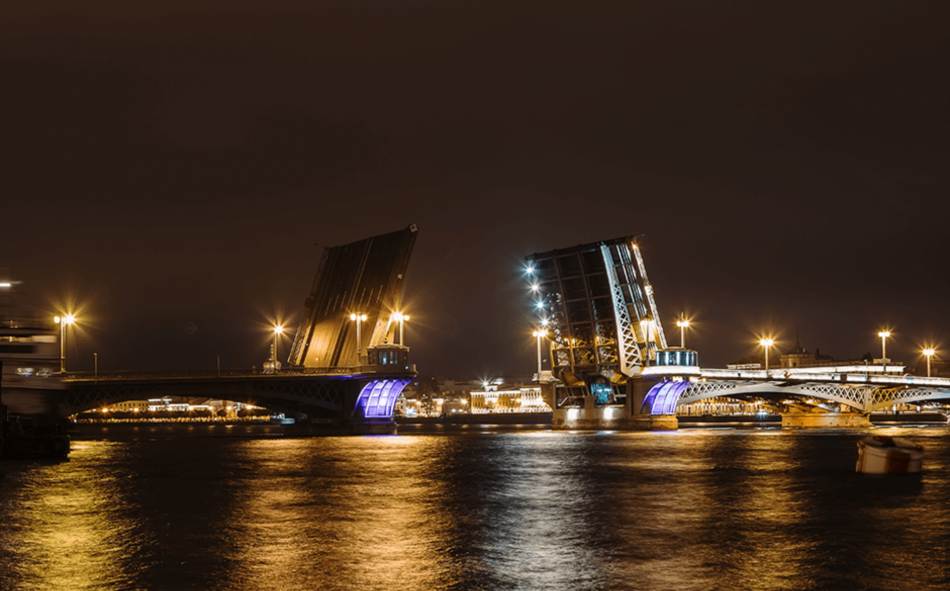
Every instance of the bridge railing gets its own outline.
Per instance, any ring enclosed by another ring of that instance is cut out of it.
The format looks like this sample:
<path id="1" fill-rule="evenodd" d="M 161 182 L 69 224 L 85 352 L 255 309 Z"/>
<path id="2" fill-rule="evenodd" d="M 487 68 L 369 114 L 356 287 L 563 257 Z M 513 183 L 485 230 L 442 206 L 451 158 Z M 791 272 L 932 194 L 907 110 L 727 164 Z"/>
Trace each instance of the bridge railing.
<path id="1" fill-rule="evenodd" d="M 271 370 L 238 369 L 206 370 L 158 370 L 146 371 L 136 370 L 105 372 L 71 372 L 61 375 L 64 380 L 152 380 L 175 379 L 196 379 L 281 377 L 310 375 L 317 376 L 337 376 L 354 375 L 378 372 L 379 366 L 356 366 L 352 367 L 322 368 L 288 368 L 275 372 Z"/>

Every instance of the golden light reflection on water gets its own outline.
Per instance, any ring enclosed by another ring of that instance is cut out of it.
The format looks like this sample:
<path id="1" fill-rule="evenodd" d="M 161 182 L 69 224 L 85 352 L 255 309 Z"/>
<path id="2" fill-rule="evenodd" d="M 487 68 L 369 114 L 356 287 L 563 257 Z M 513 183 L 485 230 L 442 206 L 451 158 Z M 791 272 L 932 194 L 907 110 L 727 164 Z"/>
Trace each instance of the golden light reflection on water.
<path id="1" fill-rule="evenodd" d="M 27 589 L 329 589 L 776 589 L 859 588 L 872 579 L 891 589 L 942 588 L 936 583 L 947 574 L 950 539 L 947 431 L 931 436 L 928 470 L 918 480 L 868 480 L 853 473 L 855 436 L 687 431 L 676 433 L 503 433 L 488 430 L 462 435 L 288 439 L 175 439 L 134 443 L 88 443 L 78 447 L 68 463 L 31 465 L 0 479 L 0 591 Z"/>
<path id="2" fill-rule="evenodd" d="M 127 539 L 129 524 L 114 520 L 117 499 L 111 493 L 109 483 L 90 477 L 83 462 L 99 453 L 108 453 L 109 443 L 91 443 L 73 452 L 73 460 L 42 465 L 33 465 L 8 475 L 6 484 L 15 486 L 5 490 L 3 501 L 3 528 L 17 532 L 16 543 L 5 549 L 3 588 L 10 589 L 64 590 L 104 589 L 126 578 L 123 571 L 124 557 L 128 550 Z"/>
<path id="3" fill-rule="evenodd" d="M 436 456 L 431 451 L 441 443 L 438 439 L 419 437 L 385 437 L 289 441 L 255 441 L 244 447 L 245 460 L 267 467 L 252 480 L 240 498 L 241 527 L 236 535 L 250 541 L 243 545 L 240 561 L 251 588 L 310 589 L 319 582 L 321 588 L 388 589 L 430 589 L 438 587 L 444 576 L 439 550 L 450 530 L 438 505 L 444 483 L 428 477 Z M 288 465 L 301 466 L 300 470 L 287 470 Z M 312 452 L 319 450 L 316 462 Z"/>

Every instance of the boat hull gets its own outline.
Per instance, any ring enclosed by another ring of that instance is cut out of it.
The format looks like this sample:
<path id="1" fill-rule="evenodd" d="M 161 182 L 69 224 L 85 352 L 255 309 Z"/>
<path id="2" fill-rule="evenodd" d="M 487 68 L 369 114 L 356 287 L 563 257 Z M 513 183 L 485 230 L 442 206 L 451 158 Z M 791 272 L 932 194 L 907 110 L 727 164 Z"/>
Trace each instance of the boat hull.
<path id="1" fill-rule="evenodd" d="M 856 472 L 871 474 L 899 474 L 920 472 L 924 453 L 922 448 L 918 445 L 900 440 L 887 438 L 869 438 L 862 439 L 858 443 L 858 458 L 856 466 Z"/>

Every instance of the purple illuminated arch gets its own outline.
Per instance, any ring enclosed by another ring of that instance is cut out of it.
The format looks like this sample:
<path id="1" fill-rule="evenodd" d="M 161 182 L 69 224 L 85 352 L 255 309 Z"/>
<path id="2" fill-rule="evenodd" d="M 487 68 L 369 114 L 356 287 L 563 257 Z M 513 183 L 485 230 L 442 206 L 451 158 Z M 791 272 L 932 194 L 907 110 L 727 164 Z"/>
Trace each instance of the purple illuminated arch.
<path id="1" fill-rule="evenodd" d="M 649 405 L 651 415 L 666 415 L 675 414 L 675 409 L 678 401 L 683 392 L 692 384 L 687 381 L 666 381 L 652 387 L 648 392 L 643 402 L 641 409 Z"/>
<path id="2" fill-rule="evenodd" d="M 411 380 L 405 379 L 383 379 L 371 381 L 362 388 L 356 404 L 356 411 L 362 411 L 362 416 L 366 418 L 392 418 L 394 407 L 402 391 Z"/>

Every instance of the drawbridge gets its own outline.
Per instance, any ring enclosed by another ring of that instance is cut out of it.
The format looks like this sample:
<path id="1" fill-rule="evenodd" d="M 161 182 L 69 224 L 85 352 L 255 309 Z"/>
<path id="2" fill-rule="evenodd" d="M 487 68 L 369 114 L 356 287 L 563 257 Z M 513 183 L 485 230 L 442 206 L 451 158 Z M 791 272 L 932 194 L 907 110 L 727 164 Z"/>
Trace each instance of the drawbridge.
<path id="1" fill-rule="evenodd" d="M 668 345 L 641 249 L 634 235 L 528 255 L 524 271 L 539 344 L 539 365 L 536 379 L 541 385 L 544 398 L 553 410 L 555 428 L 619 428 L 645 421 L 651 428 L 676 425 L 676 407 L 714 398 L 760 399 L 799 408 L 811 406 L 817 413 L 837 412 L 864 417 L 848 426 L 867 423 L 867 414 L 897 405 L 950 399 L 950 379 L 895 375 L 895 367 L 849 367 L 740 370 L 701 368 L 697 352 Z M 540 351 L 542 338 L 546 339 L 549 370 L 543 370 Z"/>
<path id="2" fill-rule="evenodd" d="M 324 249 L 286 365 L 261 373 L 246 370 L 224 371 L 180 371 L 71 373 L 62 377 L 68 388 L 47 406 L 62 417 L 124 401 L 160 398 L 166 396 L 221 399 L 244 402 L 295 415 L 311 424 L 352 433 L 395 433 L 393 410 L 398 397 L 417 372 L 408 359 L 408 348 L 393 342 L 394 314 L 400 310 L 405 277 L 418 229 L 414 224 L 406 229 Z"/>

